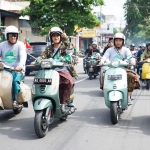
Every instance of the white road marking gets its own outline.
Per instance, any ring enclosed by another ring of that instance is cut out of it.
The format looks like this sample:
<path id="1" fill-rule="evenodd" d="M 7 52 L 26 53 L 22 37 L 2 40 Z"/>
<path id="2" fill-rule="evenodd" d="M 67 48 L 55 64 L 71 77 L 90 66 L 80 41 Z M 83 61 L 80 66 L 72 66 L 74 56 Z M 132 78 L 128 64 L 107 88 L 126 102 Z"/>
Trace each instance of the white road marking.
<path id="1" fill-rule="evenodd" d="M 87 79 L 89 79 L 87 78 L 89 77 L 85 78 L 81 80 L 74 82 L 77 83 L 82 82 L 83 81 Z"/>

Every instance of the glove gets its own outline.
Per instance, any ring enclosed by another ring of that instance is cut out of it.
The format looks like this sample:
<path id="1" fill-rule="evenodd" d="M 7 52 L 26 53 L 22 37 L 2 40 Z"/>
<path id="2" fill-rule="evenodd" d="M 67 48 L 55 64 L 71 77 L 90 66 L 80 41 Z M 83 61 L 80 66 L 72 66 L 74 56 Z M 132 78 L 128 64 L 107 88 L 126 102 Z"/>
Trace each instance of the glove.
<path id="1" fill-rule="evenodd" d="M 37 62 L 36 60 L 35 65 L 36 67 L 40 67 L 41 63 L 42 62 Z"/>

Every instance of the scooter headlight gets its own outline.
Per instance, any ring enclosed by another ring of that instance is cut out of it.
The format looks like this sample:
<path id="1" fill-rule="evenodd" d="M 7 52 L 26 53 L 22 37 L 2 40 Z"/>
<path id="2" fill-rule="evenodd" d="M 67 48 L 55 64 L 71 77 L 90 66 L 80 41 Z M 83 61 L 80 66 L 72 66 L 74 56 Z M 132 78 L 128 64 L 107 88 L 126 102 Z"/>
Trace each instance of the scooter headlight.
<path id="1" fill-rule="evenodd" d="M 50 61 L 42 61 L 41 63 L 41 67 L 44 68 L 51 68 L 52 65 Z"/>
<path id="2" fill-rule="evenodd" d="M 120 61 L 118 60 L 112 60 L 112 62 L 111 63 L 113 67 L 118 67 L 120 63 Z"/>
<path id="3" fill-rule="evenodd" d="M 35 94 L 35 85 L 33 83 L 32 87 L 31 92 L 32 90 L 32 94 Z"/>

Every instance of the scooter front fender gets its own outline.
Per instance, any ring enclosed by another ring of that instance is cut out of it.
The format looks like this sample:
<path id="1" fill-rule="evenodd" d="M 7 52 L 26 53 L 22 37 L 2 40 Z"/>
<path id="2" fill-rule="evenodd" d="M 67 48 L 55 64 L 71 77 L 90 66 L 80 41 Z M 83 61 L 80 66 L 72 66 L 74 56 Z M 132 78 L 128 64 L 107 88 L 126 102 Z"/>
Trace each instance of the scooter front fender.
<path id="1" fill-rule="evenodd" d="M 123 99 L 122 94 L 120 91 L 111 91 L 109 94 L 109 101 L 118 101 L 122 99 Z"/>
<path id="2" fill-rule="evenodd" d="M 91 68 L 89 68 L 89 72 L 94 72 L 94 70 L 91 66 Z"/>
<path id="3" fill-rule="evenodd" d="M 51 100 L 43 98 L 39 98 L 41 99 L 37 99 L 34 103 L 34 110 L 42 110 L 48 107 L 54 108 L 53 107 Z"/>

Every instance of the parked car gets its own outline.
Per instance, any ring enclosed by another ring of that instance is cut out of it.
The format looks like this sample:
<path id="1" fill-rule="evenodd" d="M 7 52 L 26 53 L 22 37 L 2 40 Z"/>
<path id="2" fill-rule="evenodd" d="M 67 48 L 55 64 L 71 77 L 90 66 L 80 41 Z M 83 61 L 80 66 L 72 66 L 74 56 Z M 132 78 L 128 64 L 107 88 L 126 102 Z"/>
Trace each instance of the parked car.
<path id="1" fill-rule="evenodd" d="M 30 44 L 32 47 L 31 51 L 30 49 L 30 54 L 35 57 L 39 57 L 41 54 L 45 49 L 48 45 L 48 43 L 46 42 L 30 42 Z M 31 56 L 27 55 L 26 66 L 26 71 L 25 75 L 29 76 L 27 75 L 31 74 L 29 73 L 33 71 L 37 71 L 40 69 L 38 68 L 37 68 L 32 65 L 31 64 L 30 66 L 31 62 L 35 61 Z"/>

